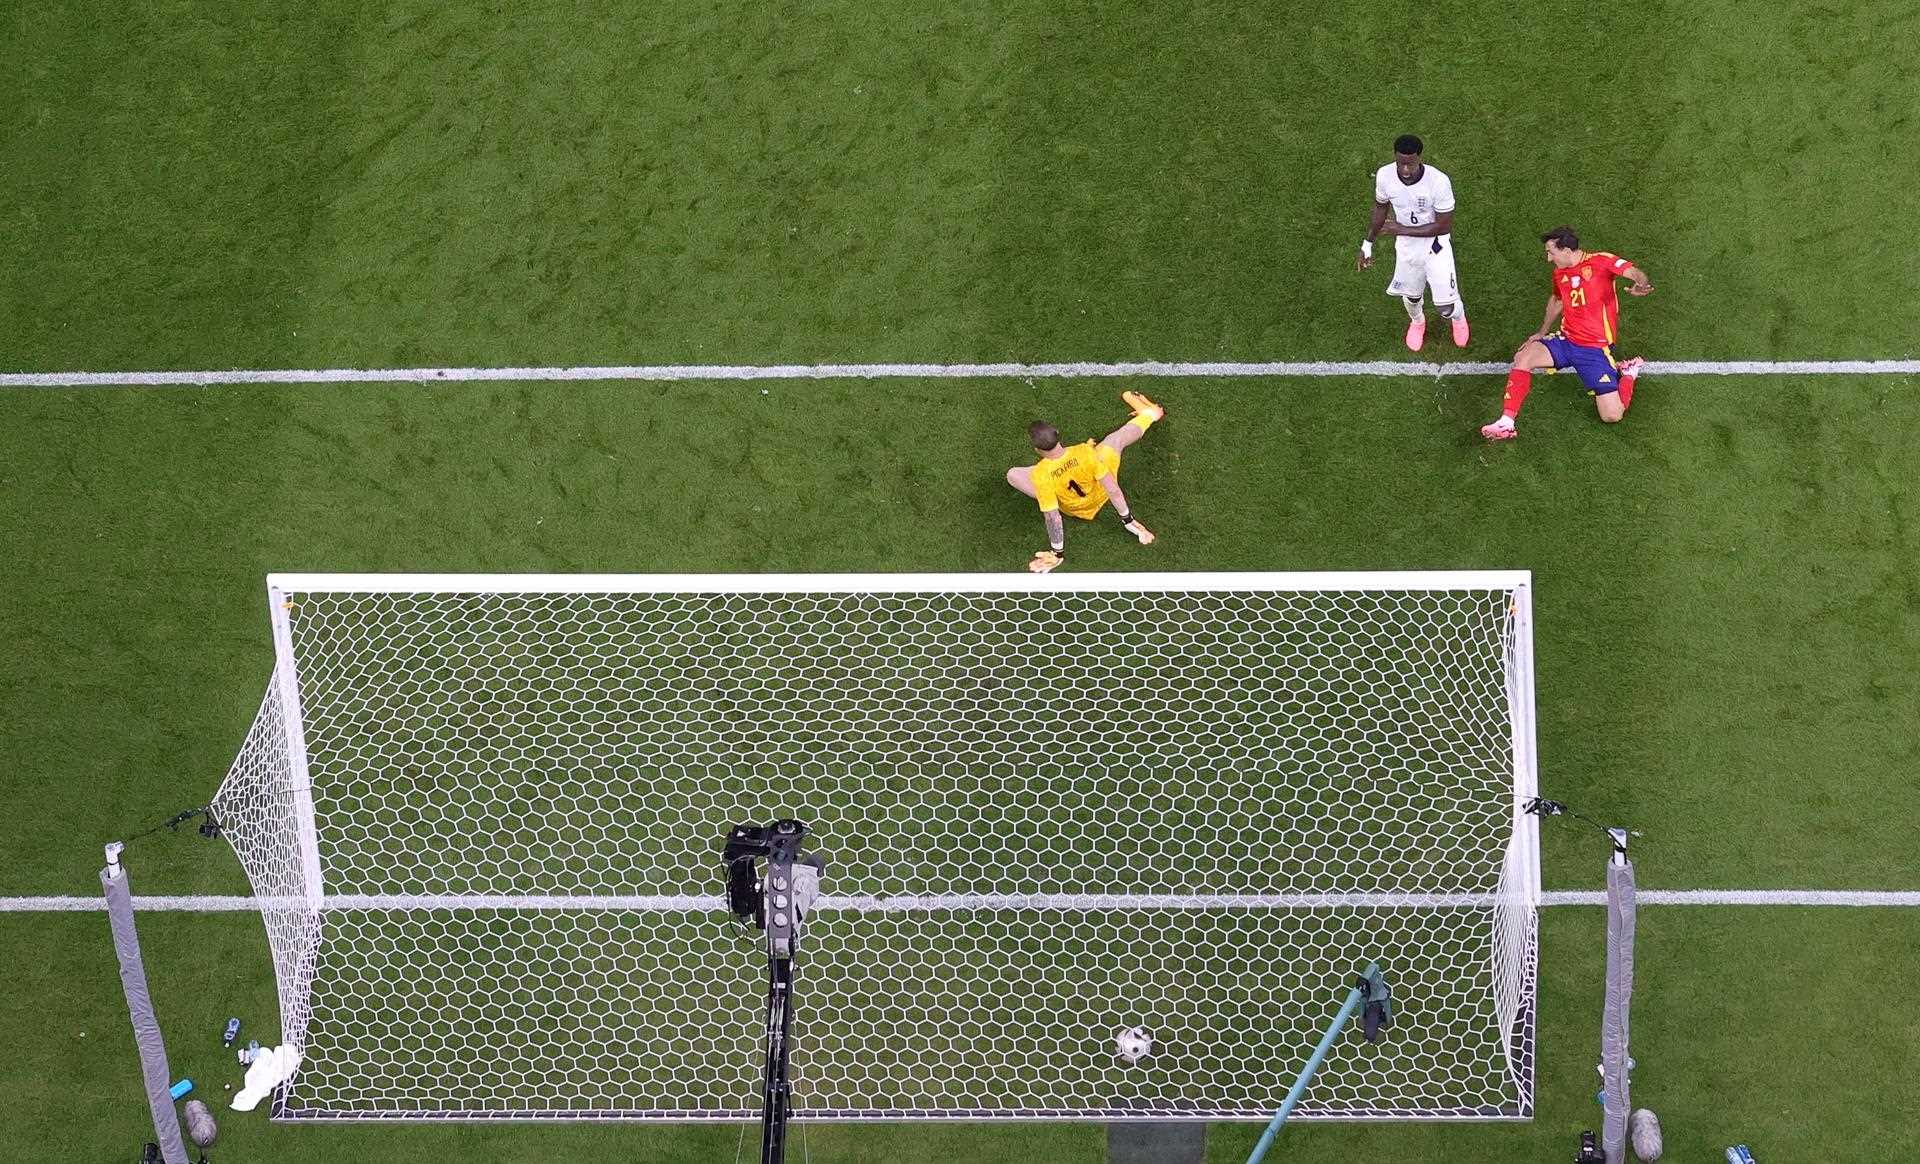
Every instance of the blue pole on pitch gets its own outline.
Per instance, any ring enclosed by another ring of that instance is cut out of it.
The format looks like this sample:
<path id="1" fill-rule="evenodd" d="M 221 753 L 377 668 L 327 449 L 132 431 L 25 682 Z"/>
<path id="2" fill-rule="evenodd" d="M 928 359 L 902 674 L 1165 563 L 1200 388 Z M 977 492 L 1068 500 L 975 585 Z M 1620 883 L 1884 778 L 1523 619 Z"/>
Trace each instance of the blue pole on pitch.
<path id="1" fill-rule="evenodd" d="M 1334 1043 L 1362 1002 L 1375 994 L 1384 1000 L 1385 992 L 1377 962 L 1369 964 L 1361 979 L 1350 990 L 1347 997 L 1249 1157 L 1247 1164 L 1260 1164 Z"/>

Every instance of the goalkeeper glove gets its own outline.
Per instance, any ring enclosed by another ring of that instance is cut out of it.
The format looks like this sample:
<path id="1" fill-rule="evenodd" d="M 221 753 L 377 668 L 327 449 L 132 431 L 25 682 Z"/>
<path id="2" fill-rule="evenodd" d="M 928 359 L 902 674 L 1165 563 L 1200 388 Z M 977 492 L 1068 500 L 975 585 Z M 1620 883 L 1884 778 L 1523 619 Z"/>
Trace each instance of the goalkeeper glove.
<path id="1" fill-rule="evenodd" d="M 1117 515 L 1124 529 L 1136 537 L 1140 544 L 1147 545 L 1156 540 L 1156 535 L 1129 513 Z"/>
<path id="2" fill-rule="evenodd" d="M 1064 551 L 1054 551 L 1050 549 L 1037 552 L 1028 564 L 1029 571 L 1038 574 L 1046 574 L 1061 565 L 1064 560 Z"/>

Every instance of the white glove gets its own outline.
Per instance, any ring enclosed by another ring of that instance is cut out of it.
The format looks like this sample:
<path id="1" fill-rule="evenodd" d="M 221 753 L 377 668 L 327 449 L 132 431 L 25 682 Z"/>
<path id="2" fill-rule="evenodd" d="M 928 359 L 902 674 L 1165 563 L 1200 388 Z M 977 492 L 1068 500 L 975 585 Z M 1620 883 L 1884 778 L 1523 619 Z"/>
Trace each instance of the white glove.
<path id="1" fill-rule="evenodd" d="M 254 1058 L 246 1073 L 243 1088 L 233 1098 L 231 1106 L 236 1111 L 251 1111 L 265 1097 L 295 1074 L 302 1059 L 301 1054 L 291 1045 L 282 1045 L 269 1050 L 264 1050 Z"/>

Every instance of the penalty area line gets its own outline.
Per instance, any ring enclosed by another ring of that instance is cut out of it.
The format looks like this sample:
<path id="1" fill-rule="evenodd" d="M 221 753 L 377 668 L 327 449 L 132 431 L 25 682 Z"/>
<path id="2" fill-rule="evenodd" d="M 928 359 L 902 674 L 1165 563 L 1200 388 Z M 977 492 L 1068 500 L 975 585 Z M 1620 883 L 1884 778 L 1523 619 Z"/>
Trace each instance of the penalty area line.
<path id="1" fill-rule="evenodd" d="M 0 388 L 198 387 L 240 385 L 629 381 L 672 382 L 935 379 L 965 379 L 1398 377 L 1495 376 L 1507 371 L 1507 362 L 1413 362 L 1379 361 L 1228 362 L 848 363 L 751 365 L 658 365 L 426 368 L 374 368 L 90 372 L 0 372 Z M 1652 376 L 1829 375 L 1920 375 L 1920 359 L 1880 360 L 1696 361 L 1649 361 L 1644 374 Z"/>
<path id="2" fill-rule="evenodd" d="M 447 908 L 537 910 L 587 909 L 716 910 L 725 905 L 722 898 L 704 895 L 618 898 L 584 896 L 492 897 L 381 897 L 327 898 L 322 907 L 329 909 Z M 1640 890 L 1636 900 L 1644 905 L 1920 907 L 1920 891 L 1797 890 Z M 855 912 L 887 912 L 916 909 L 1081 908 L 1075 895 L 1055 895 L 966 898 L 837 899 L 827 895 L 818 904 L 822 910 L 845 909 Z M 137 911 L 203 913 L 258 912 L 264 901 L 253 896 L 135 896 L 132 901 Z M 1146 896 L 1093 900 L 1085 907 L 1162 909 L 1253 908 L 1270 903 L 1256 897 L 1195 895 L 1161 898 Z M 0 913 L 62 913 L 103 911 L 106 905 L 100 896 L 0 896 Z M 1405 895 L 1406 900 L 1366 902 L 1383 906 L 1466 905 L 1498 902 L 1496 895 L 1427 895 L 1446 900 L 1425 901 L 1422 895 Z M 1607 896 L 1602 891 L 1555 891 L 1542 894 L 1544 907 L 1604 905 Z M 1352 907 L 1356 899 L 1389 896 L 1327 894 L 1320 902 L 1277 898 L 1271 904 L 1279 908 Z M 277 903 L 289 907 L 304 905 L 304 900 L 290 899 Z"/>

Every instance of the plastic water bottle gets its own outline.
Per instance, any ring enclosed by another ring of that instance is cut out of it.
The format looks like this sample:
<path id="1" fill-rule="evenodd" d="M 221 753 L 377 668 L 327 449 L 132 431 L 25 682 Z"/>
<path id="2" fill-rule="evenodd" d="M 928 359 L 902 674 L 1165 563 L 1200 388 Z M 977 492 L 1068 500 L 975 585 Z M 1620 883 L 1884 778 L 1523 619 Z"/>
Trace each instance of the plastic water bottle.
<path id="1" fill-rule="evenodd" d="M 222 1038 L 223 1048 L 232 1046 L 241 1028 L 241 1021 L 236 1017 L 230 1017 L 227 1021 Z"/>
<path id="2" fill-rule="evenodd" d="M 250 1065 L 259 1054 L 260 1045 L 258 1040 L 250 1040 L 248 1047 L 242 1051 L 238 1052 L 238 1059 L 241 1065 Z"/>
<path id="3" fill-rule="evenodd" d="M 173 1099 L 177 1100 L 189 1093 L 193 1090 L 194 1085 L 190 1077 L 174 1083 L 170 1088 L 170 1094 Z"/>

